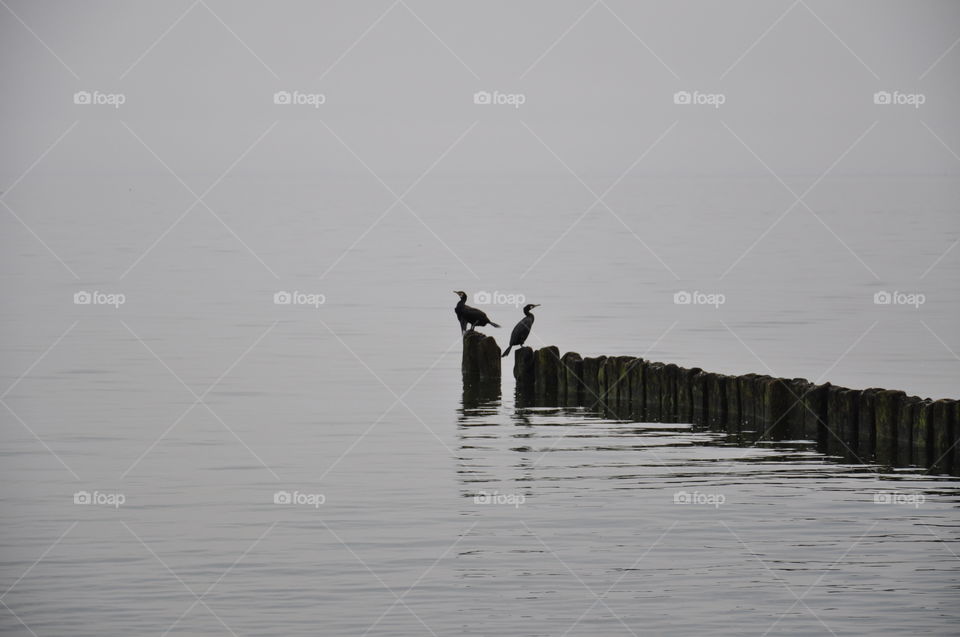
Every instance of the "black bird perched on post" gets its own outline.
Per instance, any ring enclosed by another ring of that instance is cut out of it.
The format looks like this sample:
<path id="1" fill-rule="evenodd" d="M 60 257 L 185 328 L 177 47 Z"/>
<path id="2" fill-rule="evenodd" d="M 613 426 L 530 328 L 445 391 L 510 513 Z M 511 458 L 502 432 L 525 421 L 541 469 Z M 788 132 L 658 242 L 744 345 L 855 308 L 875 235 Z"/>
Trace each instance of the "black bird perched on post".
<path id="1" fill-rule="evenodd" d="M 510 352 L 513 346 L 523 346 L 530 333 L 535 317 L 529 310 L 539 306 L 539 304 L 528 304 L 523 308 L 524 318 L 519 321 L 514 328 L 511 334 L 509 345 L 502 355 L 502 357 L 506 357 Z"/>
<path id="2" fill-rule="evenodd" d="M 453 291 L 461 298 L 455 308 L 455 313 L 460 323 L 462 332 L 466 333 L 468 323 L 470 327 L 469 331 L 473 331 L 477 327 L 488 325 L 498 328 L 501 326 L 491 321 L 484 312 L 476 308 L 466 305 L 467 294 L 463 291 Z"/>

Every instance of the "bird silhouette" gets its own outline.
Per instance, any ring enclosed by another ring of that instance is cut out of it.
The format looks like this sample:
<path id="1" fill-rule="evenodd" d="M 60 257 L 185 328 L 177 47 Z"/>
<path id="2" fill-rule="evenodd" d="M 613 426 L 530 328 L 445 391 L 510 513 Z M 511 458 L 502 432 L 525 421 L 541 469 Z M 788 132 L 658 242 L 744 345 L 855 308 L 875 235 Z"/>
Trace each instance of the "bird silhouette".
<path id="1" fill-rule="evenodd" d="M 509 345 L 502 355 L 502 357 L 506 357 L 514 346 L 522 346 L 530 333 L 535 317 L 530 310 L 540 305 L 538 304 L 527 304 L 523 309 L 524 317 L 515 326 L 511 334 Z"/>
<path id="2" fill-rule="evenodd" d="M 486 313 L 476 308 L 466 305 L 467 294 L 463 291 L 453 291 L 461 298 L 455 308 L 455 313 L 460 324 L 462 333 L 473 330 L 477 327 L 488 325 L 498 328 L 502 327 L 490 320 Z M 470 325 L 469 331 L 466 325 Z"/>

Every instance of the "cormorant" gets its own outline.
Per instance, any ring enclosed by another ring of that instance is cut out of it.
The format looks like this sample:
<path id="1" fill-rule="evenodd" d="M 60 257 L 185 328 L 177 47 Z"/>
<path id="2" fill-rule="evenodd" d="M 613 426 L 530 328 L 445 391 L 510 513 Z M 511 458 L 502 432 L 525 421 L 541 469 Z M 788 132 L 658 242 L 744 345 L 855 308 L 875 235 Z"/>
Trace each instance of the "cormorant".
<path id="1" fill-rule="evenodd" d="M 523 308 L 524 318 L 519 321 L 514 328 L 511 334 L 509 345 L 502 355 L 502 357 L 506 357 L 510 352 L 513 346 L 522 346 L 530 333 L 535 317 L 530 311 L 531 309 L 539 306 L 539 304 L 528 304 Z"/>
<path id="2" fill-rule="evenodd" d="M 484 312 L 476 308 L 466 305 L 467 294 L 463 291 L 453 291 L 461 298 L 455 308 L 455 313 L 460 323 L 462 332 L 466 333 L 468 323 L 470 326 L 469 331 L 473 331 L 477 327 L 488 325 L 498 328 L 501 326 L 491 321 Z"/>

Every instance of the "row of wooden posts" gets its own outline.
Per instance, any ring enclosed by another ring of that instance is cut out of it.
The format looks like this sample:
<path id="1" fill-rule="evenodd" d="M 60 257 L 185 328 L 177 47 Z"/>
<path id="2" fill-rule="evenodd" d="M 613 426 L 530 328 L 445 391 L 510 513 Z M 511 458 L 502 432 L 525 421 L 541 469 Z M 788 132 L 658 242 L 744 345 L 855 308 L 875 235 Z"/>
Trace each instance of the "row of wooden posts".
<path id="1" fill-rule="evenodd" d="M 861 390 L 811 382 L 801 378 L 787 379 L 755 374 L 725 375 L 627 356 L 582 357 L 573 351 L 562 355 L 555 345 L 535 350 L 523 346 L 514 352 L 514 373 L 518 398 L 527 404 L 542 406 L 588 407 L 617 419 L 701 425 L 738 434 L 748 434 L 754 439 L 787 440 L 813 440 L 827 453 L 853 461 L 876 462 L 883 465 L 927 467 L 936 472 L 960 473 L 960 401 L 924 399 L 895 390 L 873 388 Z M 470 332 L 464 338 L 463 370 L 465 382 L 500 383 L 500 350 L 494 338 Z"/>

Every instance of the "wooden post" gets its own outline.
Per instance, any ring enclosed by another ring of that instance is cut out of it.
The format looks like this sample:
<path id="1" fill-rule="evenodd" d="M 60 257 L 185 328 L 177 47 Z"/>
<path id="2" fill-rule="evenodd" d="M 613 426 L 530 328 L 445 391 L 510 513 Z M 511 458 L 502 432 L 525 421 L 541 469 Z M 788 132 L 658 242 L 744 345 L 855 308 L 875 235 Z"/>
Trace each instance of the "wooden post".
<path id="1" fill-rule="evenodd" d="M 827 417 L 825 423 L 825 435 L 827 452 L 832 455 L 841 456 L 851 460 L 855 458 L 855 439 L 858 428 L 857 413 L 859 398 L 859 391 L 836 386 L 831 386 L 827 394 Z"/>
<path id="2" fill-rule="evenodd" d="M 723 375 L 719 374 L 709 374 L 707 378 L 707 387 L 706 391 L 707 403 L 708 422 L 711 427 L 723 427 L 727 424 L 726 403 L 726 394 Z"/>
<path id="3" fill-rule="evenodd" d="M 514 357 L 514 375 L 516 382 L 516 389 L 518 396 L 528 398 L 532 397 L 534 388 L 534 354 L 532 348 L 525 346 L 515 350 Z"/>
<path id="4" fill-rule="evenodd" d="M 723 385 L 725 393 L 725 399 L 727 428 L 728 432 L 734 429 L 739 432 L 742 424 L 742 412 L 740 392 L 740 384 L 739 377 L 729 375 L 724 377 Z"/>
<path id="5" fill-rule="evenodd" d="M 619 406 L 623 389 L 621 381 L 623 366 L 624 364 L 623 357 L 608 357 L 605 365 L 606 373 L 605 401 L 609 411 L 614 418 L 621 419 L 621 415 Z"/>
<path id="6" fill-rule="evenodd" d="M 757 382 L 760 377 L 758 374 L 751 373 L 741 377 L 742 383 L 740 386 L 742 429 L 751 430 L 759 430 L 759 425 L 756 418 L 755 404 L 756 405 Z"/>
<path id="7" fill-rule="evenodd" d="M 876 451 L 876 421 L 875 414 L 877 394 L 882 390 L 878 388 L 869 388 L 862 391 L 859 397 L 858 412 L 858 454 L 865 460 L 875 457 Z"/>
<path id="8" fill-rule="evenodd" d="M 839 425 L 841 417 L 840 408 L 840 397 L 842 392 L 846 391 L 844 387 L 832 386 L 827 390 L 827 416 L 825 420 L 825 432 L 826 452 L 830 455 L 837 456 L 842 454 L 842 447 L 840 443 L 841 439 L 839 431 Z"/>
<path id="9" fill-rule="evenodd" d="M 835 386 L 831 386 L 827 396 L 826 445 L 829 454 L 843 457 L 852 460 L 856 458 L 855 444 L 857 444 L 859 391 Z"/>
<path id="10" fill-rule="evenodd" d="M 630 417 L 632 410 L 632 386 L 630 382 L 630 377 L 632 369 L 639 363 L 638 359 L 628 356 L 621 356 L 618 368 L 619 375 L 617 379 L 618 393 L 617 413 L 620 418 L 626 419 Z"/>
<path id="11" fill-rule="evenodd" d="M 556 367 L 556 406 L 562 406 L 566 405 L 567 400 L 566 391 L 567 393 L 566 382 L 566 368 L 563 360 L 563 356 L 561 356 Z"/>
<path id="12" fill-rule="evenodd" d="M 803 437 L 814 441 L 818 444 L 825 445 L 826 441 L 827 403 L 827 395 L 831 386 L 830 382 L 820 385 L 811 385 L 803 396 L 804 414 L 804 420 Z"/>
<path id="13" fill-rule="evenodd" d="M 559 362 L 559 349 L 555 346 L 547 346 L 536 351 L 534 357 L 534 392 L 538 405 L 555 405 L 557 401 L 557 381 Z"/>
<path id="14" fill-rule="evenodd" d="M 688 423 L 693 424 L 693 379 L 695 375 L 701 371 L 700 368 L 687 369 L 681 367 L 679 371 L 678 384 L 678 418 L 679 422 Z"/>
<path id="15" fill-rule="evenodd" d="M 897 418 L 897 440 L 895 464 L 899 466 L 907 466 L 913 464 L 914 448 L 913 438 L 922 403 L 922 399 L 916 396 L 907 396 L 901 401 Z"/>
<path id="16" fill-rule="evenodd" d="M 859 405 L 861 390 L 848 389 L 841 395 L 841 419 L 839 433 L 843 443 L 843 456 L 850 461 L 856 461 L 859 457 L 858 451 L 859 429 Z"/>
<path id="17" fill-rule="evenodd" d="M 622 418 L 626 411 L 620 407 L 623 399 L 629 397 L 629 388 L 625 383 L 625 371 L 626 363 L 629 357 L 608 357 L 601 368 L 600 373 L 603 380 L 600 385 L 602 401 L 610 414 L 617 418 Z"/>
<path id="18" fill-rule="evenodd" d="M 598 409 L 607 412 L 609 407 L 609 391 L 608 384 L 609 368 L 612 364 L 612 357 L 604 357 L 598 366 L 597 377 L 597 387 L 598 393 L 596 400 Z"/>
<path id="19" fill-rule="evenodd" d="M 742 422 L 740 418 L 740 407 L 739 384 L 738 377 L 731 375 L 719 375 L 720 390 L 723 394 L 723 403 L 725 427 L 727 432 L 732 434 L 736 434 L 740 432 L 742 428 Z"/>
<path id="20" fill-rule="evenodd" d="M 582 367 L 583 373 L 583 405 L 595 409 L 600 396 L 599 385 L 599 372 L 606 358 L 603 356 L 599 357 L 587 357 L 583 359 Z"/>
<path id="21" fill-rule="evenodd" d="M 708 422 L 707 415 L 706 394 L 708 373 L 700 370 L 693 374 L 691 382 L 691 393 L 692 415 L 691 422 L 696 425 L 706 424 Z"/>
<path id="22" fill-rule="evenodd" d="M 582 405 L 584 401 L 583 395 L 585 390 L 584 389 L 582 378 L 583 372 L 583 361 L 580 355 L 575 352 L 566 352 L 561 359 L 561 372 L 564 376 L 564 393 L 565 405 L 569 407 L 573 407 Z"/>
<path id="23" fill-rule="evenodd" d="M 810 382 L 802 378 L 794 378 L 787 383 L 790 394 L 789 396 L 790 404 L 787 417 L 787 426 L 788 436 L 798 439 L 804 437 L 805 407 L 804 409 L 803 398 L 808 389 L 813 386 Z"/>
<path id="24" fill-rule="evenodd" d="M 956 413 L 956 401 L 942 399 L 933 402 L 933 459 L 932 470 L 944 473 L 950 472 L 953 462 L 952 446 L 956 438 L 954 433 Z"/>
<path id="25" fill-rule="evenodd" d="M 753 379 L 752 402 L 752 410 L 753 415 L 754 429 L 759 432 L 765 432 L 769 424 L 766 419 L 765 399 L 766 395 L 766 388 L 768 384 L 773 378 L 768 375 L 758 375 Z"/>
<path id="26" fill-rule="evenodd" d="M 740 398 L 741 429 L 746 430 L 753 430 L 757 428 L 757 423 L 754 410 L 756 389 L 756 381 L 761 375 L 750 373 L 740 377 L 738 381 Z"/>
<path id="27" fill-rule="evenodd" d="M 617 407 L 619 391 L 619 385 L 616 381 L 619 376 L 619 368 L 620 362 L 619 357 L 611 357 L 606 358 L 599 370 L 598 376 L 599 380 L 599 400 L 605 413 L 613 417 L 620 417 L 617 413 Z"/>
<path id="28" fill-rule="evenodd" d="M 764 381 L 764 429 L 767 433 L 767 437 L 774 440 L 783 439 L 789 430 L 787 419 L 791 404 L 792 397 L 785 379 L 779 378 L 772 378 Z"/>
<path id="29" fill-rule="evenodd" d="M 897 454 L 897 422 L 900 404 L 906 396 L 905 392 L 894 390 L 882 390 L 876 394 L 875 409 L 876 447 L 876 459 L 880 464 L 892 465 L 896 462 Z"/>
<path id="30" fill-rule="evenodd" d="M 463 337 L 462 372 L 464 378 L 489 380 L 501 378 L 501 364 L 499 347 L 493 337 L 484 335 L 474 331 L 465 332 Z"/>
<path id="31" fill-rule="evenodd" d="M 661 422 L 661 387 L 663 370 L 664 364 L 657 362 L 646 363 L 644 367 L 646 418 L 648 422 Z"/>
<path id="32" fill-rule="evenodd" d="M 933 418 L 933 402 L 926 398 L 914 406 L 913 449 L 911 459 L 913 464 L 923 467 L 929 467 L 935 459 L 933 455 L 933 436 L 932 432 Z"/>
<path id="33" fill-rule="evenodd" d="M 960 440 L 960 401 L 954 401 L 954 414 L 953 415 L 955 427 L 954 428 L 954 437 L 951 443 L 952 451 L 952 465 L 954 475 L 960 474 L 960 444 L 958 444 L 958 440 Z"/>
<path id="34" fill-rule="evenodd" d="M 667 363 L 663 369 L 663 382 L 661 386 L 661 422 L 673 423 L 678 422 L 677 396 L 679 367 L 672 363 Z"/>
<path id="35" fill-rule="evenodd" d="M 644 378 L 643 373 L 645 360 L 638 358 L 631 367 L 628 376 L 628 381 L 630 386 L 631 406 L 630 410 L 632 417 L 641 421 L 645 419 L 645 397 Z"/>

